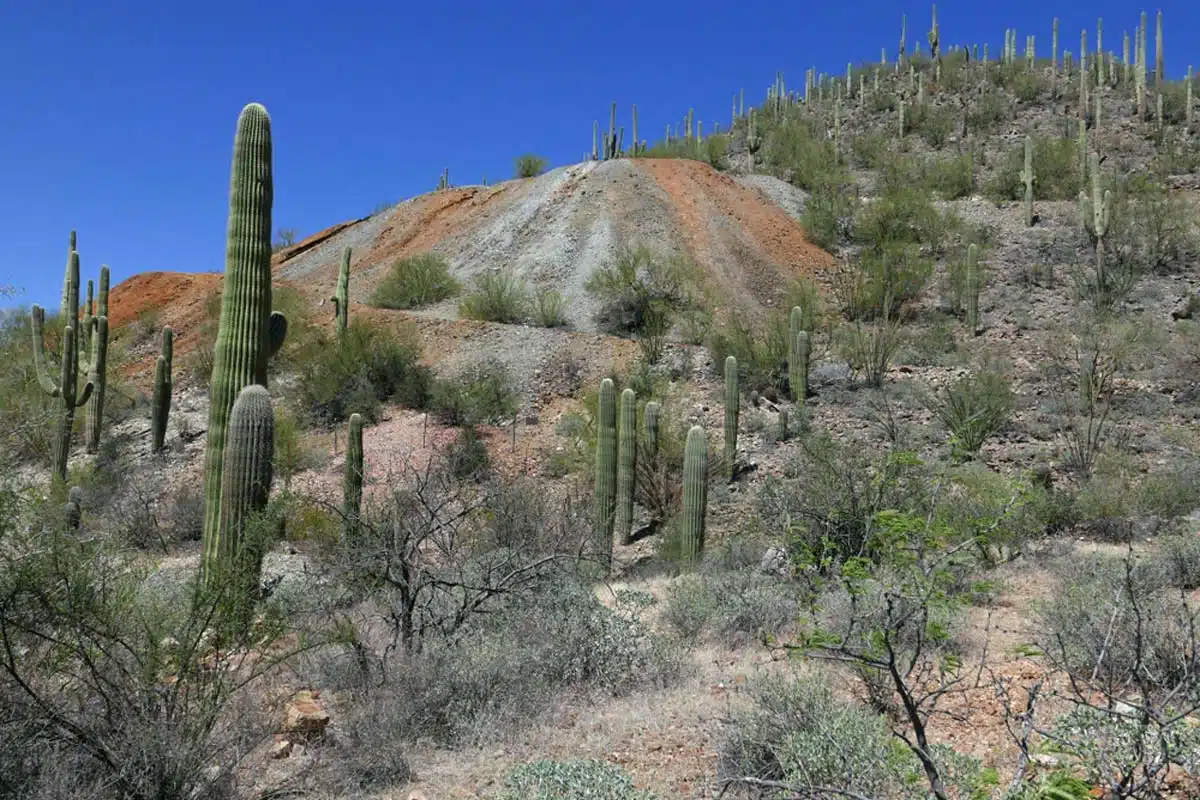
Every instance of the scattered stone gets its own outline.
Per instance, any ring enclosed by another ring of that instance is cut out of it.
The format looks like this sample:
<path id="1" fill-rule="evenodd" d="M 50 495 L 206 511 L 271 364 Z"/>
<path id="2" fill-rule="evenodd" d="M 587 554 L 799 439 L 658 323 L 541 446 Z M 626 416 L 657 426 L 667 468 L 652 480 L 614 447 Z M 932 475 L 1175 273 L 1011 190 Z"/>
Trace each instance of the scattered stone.
<path id="1" fill-rule="evenodd" d="M 320 692 L 301 689 L 288 702 L 285 709 L 283 732 L 292 741 L 304 741 L 321 736 L 330 722 L 330 716 L 319 701 Z"/>
<path id="2" fill-rule="evenodd" d="M 292 741 L 283 734 L 276 734 L 271 751 L 271 758 L 276 760 L 286 758 L 291 755 L 293 747 Z"/>
<path id="3" fill-rule="evenodd" d="M 788 555 L 786 549 L 780 546 L 772 546 L 766 550 L 760 562 L 760 570 L 770 574 L 787 575 L 790 571 L 790 565 Z"/>

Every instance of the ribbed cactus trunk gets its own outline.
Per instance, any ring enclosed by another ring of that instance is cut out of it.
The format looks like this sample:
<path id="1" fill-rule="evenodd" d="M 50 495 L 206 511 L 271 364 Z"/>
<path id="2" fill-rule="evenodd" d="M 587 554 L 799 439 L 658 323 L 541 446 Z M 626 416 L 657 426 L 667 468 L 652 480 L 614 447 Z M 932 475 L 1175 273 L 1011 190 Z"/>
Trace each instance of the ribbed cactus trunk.
<path id="1" fill-rule="evenodd" d="M 79 259 L 77 251 L 69 254 L 64 294 L 64 305 L 68 310 L 63 322 L 60 374 L 57 383 L 49 373 L 44 344 L 44 310 L 35 304 L 31 310 L 31 323 L 34 367 L 41 387 L 50 397 L 61 399 L 61 407 L 52 448 L 52 477 L 60 481 L 66 479 L 72 432 L 74 427 L 75 409 L 87 403 L 93 390 L 91 379 L 79 388 L 78 374 L 80 366 L 78 351 L 79 339 L 77 316 L 79 305 Z"/>
<path id="2" fill-rule="evenodd" d="M 977 262 L 977 245 L 973 243 L 968 246 L 966 268 L 966 311 L 968 330 L 973 337 L 979 331 L 979 305 L 980 283 Z"/>
<path id="3" fill-rule="evenodd" d="M 357 536 L 359 529 L 363 488 L 363 421 L 360 414 L 354 413 L 349 417 L 347 440 L 347 451 L 344 469 L 343 496 L 344 537 L 349 542 Z"/>
<path id="4" fill-rule="evenodd" d="M 789 375 L 789 387 L 794 400 L 802 402 L 805 396 L 806 382 L 803 376 L 807 369 L 807 358 L 802 365 L 800 354 L 798 350 L 798 334 L 804 330 L 803 323 L 803 310 L 798 306 L 794 306 L 789 313 L 788 357 Z"/>
<path id="5" fill-rule="evenodd" d="M 595 509 L 594 532 L 597 546 L 602 557 L 611 562 L 617 474 L 616 396 L 613 381 L 606 378 L 601 383 L 596 420 L 597 430 L 595 481 Z"/>
<path id="6" fill-rule="evenodd" d="M 724 398 L 724 448 L 726 475 L 729 480 L 733 480 L 736 474 L 736 457 L 740 398 L 738 380 L 738 364 L 735 356 L 730 355 L 726 358 L 724 368 L 725 387 Z"/>
<path id="7" fill-rule="evenodd" d="M 1081 222 L 1091 238 L 1095 248 L 1096 268 L 1096 287 L 1099 292 L 1104 292 L 1108 286 L 1105 268 L 1105 245 L 1109 227 L 1112 203 L 1111 191 L 1102 189 L 1102 177 L 1100 172 L 1098 155 L 1093 152 L 1090 157 L 1089 167 L 1091 175 L 1091 196 L 1085 191 L 1081 191 L 1079 197 Z"/>
<path id="8" fill-rule="evenodd" d="M 617 461 L 617 488 L 615 518 L 615 531 L 624 545 L 631 543 L 633 530 L 634 495 L 636 486 L 637 422 L 636 393 L 627 387 L 622 393 L 620 398 Z"/>
<path id="9" fill-rule="evenodd" d="M 345 247 L 343 253 L 336 290 L 333 297 L 336 331 L 339 336 L 344 333 L 348 325 L 348 292 L 351 256 L 352 252 L 351 247 Z"/>
<path id="10" fill-rule="evenodd" d="M 91 338 L 90 377 L 93 387 L 87 406 L 85 433 L 85 444 L 86 452 L 93 454 L 98 452 L 102 432 L 108 345 L 108 323 L 107 316 L 99 316 L 93 320 Z"/>
<path id="11" fill-rule="evenodd" d="M 795 371 L 796 375 L 795 402 L 803 404 L 809 393 L 810 336 L 806 330 L 800 330 L 795 334 L 794 346 L 796 361 Z"/>
<path id="12" fill-rule="evenodd" d="M 64 321 L 74 321 L 78 308 L 78 294 L 75 298 L 73 306 L 68 293 L 71 282 L 72 266 L 72 254 L 77 253 L 77 234 L 75 230 L 71 230 L 69 234 L 69 245 L 60 304 L 60 318 Z M 78 285 L 78 274 L 76 270 L 76 288 Z"/>
<path id="13" fill-rule="evenodd" d="M 1025 186 L 1024 197 L 1024 213 L 1026 226 L 1030 227 L 1034 224 L 1033 208 L 1035 175 L 1033 169 L 1033 147 L 1031 137 L 1026 136 L 1024 142 L 1024 167 L 1020 176 Z"/>
<path id="14" fill-rule="evenodd" d="M 222 472 L 219 517 L 220 532 L 214 557 L 215 563 L 209 565 L 209 580 L 217 579 L 225 590 L 235 617 L 241 623 L 247 622 L 257 596 L 262 558 L 265 550 L 261 527 L 253 526 L 254 517 L 267 507 L 273 474 L 274 416 L 268 391 L 261 385 L 248 385 L 241 390 L 227 420 L 227 442 Z"/>
<path id="15" fill-rule="evenodd" d="M 161 352 L 156 361 L 155 383 L 152 400 L 151 414 L 152 452 L 158 453 L 164 449 L 166 431 L 169 419 L 173 387 L 172 367 L 173 355 L 173 330 L 168 326 L 162 330 Z"/>
<path id="16" fill-rule="evenodd" d="M 228 418 L 236 398 L 245 386 L 267 384 L 267 359 L 283 342 L 287 322 L 279 313 L 271 314 L 271 217 L 273 197 L 271 123 L 265 108 L 257 103 L 246 106 L 239 115 L 232 164 L 225 275 L 219 327 L 215 345 L 204 477 L 205 497 L 204 552 L 201 577 L 207 585 L 231 543 L 222 542 L 223 473 Z"/>
<path id="17" fill-rule="evenodd" d="M 685 560 L 693 560 L 703 553 L 707 507 L 708 475 L 708 443 L 703 428 L 694 425 L 688 432 L 685 447 L 683 473 L 683 506 L 680 533 L 680 555 Z"/>

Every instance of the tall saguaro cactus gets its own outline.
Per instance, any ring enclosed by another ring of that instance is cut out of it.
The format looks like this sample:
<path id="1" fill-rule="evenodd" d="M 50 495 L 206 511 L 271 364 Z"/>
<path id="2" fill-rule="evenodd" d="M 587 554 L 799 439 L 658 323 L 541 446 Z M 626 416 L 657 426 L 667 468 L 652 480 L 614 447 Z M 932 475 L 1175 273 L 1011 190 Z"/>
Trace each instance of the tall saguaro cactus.
<path id="1" fill-rule="evenodd" d="M 789 313 L 788 355 L 789 375 L 789 385 L 794 399 L 799 402 L 803 401 L 805 395 L 801 393 L 800 388 L 804 382 L 803 373 L 807 368 L 807 364 L 801 366 L 799 351 L 797 347 L 797 336 L 803 329 L 803 310 L 798 306 L 794 306 Z"/>
<path id="2" fill-rule="evenodd" d="M 348 325 L 348 291 L 351 255 L 352 249 L 348 246 L 344 248 L 336 290 L 333 297 L 336 331 L 339 336 L 344 333 Z"/>
<path id="3" fill-rule="evenodd" d="M 1079 197 L 1081 221 L 1094 246 L 1096 261 L 1096 284 L 1099 291 L 1103 292 L 1106 286 L 1106 279 L 1104 258 L 1106 237 L 1108 232 L 1112 202 L 1111 192 L 1103 189 L 1097 153 L 1090 154 L 1091 196 L 1085 191 L 1081 190 Z"/>
<path id="4" fill-rule="evenodd" d="M 977 245 L 973 243 L 968 246 L 966 261 L 965 291 L 966 295 L 966 311 L 968 330 L 972 336 L 976 335 L 979 329 L 979 298 L 981 286 L 977 260 Z"/>
<path id="5" fill-rule="evenodd" d="M 660 432 L 661 404 L 655 401 L 651 401 L 646 404 L 644 411 L 644 423 L 645 431 L 644 448 L 645 456 L 652 465 L 657 458 L 660 442 Z"/>
<path id="6" fill-rule="evenodd" d="M 363 488 L 363 421 L 360 414 L 355 413 L 350 416 L 348 424 L 347 451 L 344 469 L 343 500 L 344 534 L 347 542 L 357 535 L 360 517 Z"/>
<path id="7" fill-rule="evenodd" d="M 262 385 L 249 385 L 240 390 L 227 421 L 227 450 L 223 461 L 219 518 L 220 531 L 215 552 L 205 556 L 213 561 L 208 565 L 210 581 L 215 576 L 229 592 L 232 605 L 243 619 L 256 597 L 264 547 L 258 536 L 252 535 L 251 524 L 253 516 L 266 508 L 273 476 L 274 417 L 269 393 Z"/>
<path id="8" fill-rule="evenodd" d="M 167 425 L 169 418 L 173 386 L 172 372 L 173 350 L 173 330 L 168 326 L 162 329 L 161 352 L 156 361 L 155 382 L 152 399 L 151 417 L 152 437 L 152 452 L 161 452 L 164 447 Z"/>
<path id="9" fill-rule="evenodd" d="M 1025 187 L 1024 196 L 1024 207 L 1025 223 L 1028 228 L 1034 224 L 1033 208 L 1035 175 L 1033 168 L 1033 148 L 1031 136 L 1026 135 L 1024 142 L 1024 167 L 1020 175 Z"/>
<path id="10" fill-rule="evenodd" d="M 90 348 L 89 364 L 93 390 L 88 402 L 85 435 L 85 445 L 87 453 L 98 453 L 102 429 L 104 402 L 105 398 L 108 339 L 108 304 L 110 277 L 109 268 L 102 265 L 100 269 L 97 314 L 89 319 L 86 327 Z M 88 308 L 90 318 L 92 309 Z"/>
<path id="11" fill-rule="evenodd" d="M 222 543 L 223 470 L 229 414 L 241 390 L 250 385 L 267 386 L 267 358 L 278 350 L 286 334 L 286 319 L 279 313 L 271 313 L 271 223 L 273 196 L 271 121 L 264 106 L 253 102 L 243 109 L 238 120 L 233 153 L 224 286 L 210 390 L 210 413 L 207 434 L 204 482 L 205 492 L 204 552 L 201 576 L 207 584 L 222 553 L 228 552 L 228 543 Z"/>
<path id="12" fill-rule="evenodd" d="M 71 277 L 71 266 L 72 254 L 77 252 L 77 234 L 75 230 L 71 230 L 69 234 L 69 240 L 68 255 L 66 264 L 60 303 L 60 318 L 64 320 L 74 320 L 78 309 L 78 296 L 76 295 L 74 307 L 72 306 L 68 293 Z M 78 274 L 75 279 L 78 281 Z"/>
<path id="13" fill-rule="evenodd" d="M 686 560 L 693 560 L 703 552 L 707 506 L 708 476 L 708 443 L 703 428 L 694 425 L 688 432 L 685 447 L 683 471 L 683 506 L 680 535 L 681 557 Z"/>
<path id="14" fill-rule="evenodd" d="M 637 455 L 637 421 L 636 394 L 632 389 L 627 388 L 621 393 L 619 411 L 617 463 L 617 488 L 615 518 L 615 529 L 623 544 L 628 544 L 632 541 L 634 498 L 636 481 Z"/>
<path id="15" fill-rule="evenodd" d="M 724 448 L 726 473 L 729 480 L 733 479 L 736 474 L 736 455 L 740 401 L 738 375 L 738 363 L 735 356 L 731 355 L 726 358 L 724 366 L 725 389 L 724 398 Z"/>
<path id="16" fill-rule="evenodd" d="M 596 544 L 606 558 L 611 558 L 616 495 L 617 463 L 616 398 L 614 382 L 606 378 L 601 382 L 596 420 L 597 430 L 595 479 L 595 509 L 594 532 Z"/>
<path id="17" fill-rule="evenodd" d="M 78 356 L 79 338 L 77 317 L 79 304 L 79 254 L 72 249 L 68 259 L 64 305 L 68 309 L 62 334 L 60 375 L 57 381 L 49 374 L 43 337 L 45 312 L 40 306 L 34 305 L 31 310 L 31 320 L 34 365 L 40 386 L 51 398 L 61 398 L 61 408 L 52 453 L 52 474 L 56 480 L 65 480 L 76 408 L 85 405 L 93 391 L 93 383 L 89 376 L 81 388 L 78 384 L 80 361 Z"/>

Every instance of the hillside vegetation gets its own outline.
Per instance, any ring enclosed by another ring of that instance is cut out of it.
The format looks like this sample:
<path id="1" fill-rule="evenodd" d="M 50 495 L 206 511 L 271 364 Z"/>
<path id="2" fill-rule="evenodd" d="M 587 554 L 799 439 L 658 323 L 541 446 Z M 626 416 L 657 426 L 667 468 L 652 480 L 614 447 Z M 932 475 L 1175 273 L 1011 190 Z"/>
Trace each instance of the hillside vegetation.
<path id="1" fill-rule="evenodd" d="M 515 179 L 492 186 L 453 186 L 445 169 L 434 191 L 305 238 L 272 226 L 271 117 L 256 103 L 239 115 L 231 178 L 229 255 L 222 275 L 141 274 L 111 289 L 71 232 L 61 308 L 7 314 L 0 343 L 0 796 L 19 798 L 405 797 L 410 798 L 783 798 L 1063 800 L 1200 797 L 1200 437 L 1200 333 L 1195 268 L 1200 250 L 1200 142 L 1192 68 L 1164 67 L 1162 14 L 1119 38 L 1100 23 L 1071 54 L 1053 20 L 1051 44 L 1006 30 L 1003 47 L 947 45 L 935 14 L 926 33 L 903 19 L 899 53 L 790 85 L 780 73 L 760 104 L 734 94 L 729 123 L 703 125 L 691 111 L 660 140 L 640 139 L 634 106 L 626 138 L 615 104 L 582 163 L 551 168 L 533 152 L 515 157 Z"/>

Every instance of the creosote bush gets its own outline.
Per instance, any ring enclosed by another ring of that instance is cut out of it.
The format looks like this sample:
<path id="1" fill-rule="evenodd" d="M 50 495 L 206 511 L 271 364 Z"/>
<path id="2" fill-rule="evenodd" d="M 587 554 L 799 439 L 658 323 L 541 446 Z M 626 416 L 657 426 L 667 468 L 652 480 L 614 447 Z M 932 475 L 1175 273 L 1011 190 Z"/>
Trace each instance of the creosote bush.
<path id="1" fill-rule="evenodd" d="M 449 264 L 443 257 L 433 252 L 398 259 L 372 294 L 371 305 L 382 308 L 397 309 L 415 309 L 434 304 L 457 294 L 462 289 L 450 272 Z"/>
<path id="2" fill-rule="evenodd" d="M 548 161 L 544 158 L 535 154 L 530 153 L 519 156 L 515 159 L 515 177 L 523 179 L 535 177 L 543 173 L 546 169 L 548 165 Z"/>
<path id="3" fill-rule="evenodd" d="M 645 247 L 623 248 L 613 260 L 597 269 L 588 279 L 584 288 L 601 303 L 596 318 L 607 331 L 617 334 L 646 334 L 665 335 L 675 314 L 692 305 L 689 283 L 695 274 L 695 267 L 679 255 L 662 256 Z"/>
<path id="4" fill-rule="evenodd" d="M 496 424 L 511 420 L 518 409 L 519 399 L 510 374 L 502 362 L 486 361 L 472 367 L 453 377 L 439 380 L 433 385 L 430 401 L 430 406 L 437 417 L 445 424 L 467 426 L 486 424 Z"/>
<path id="5" fill-rule="evenodd" d="M 484 321 L 512 324 L 522 322 L 528 313 L 530 299 L 528 289 L 524 281 L 513 272 L 504 270 L 496 271 L 488 270 L 477 275 L 473 280 L 471 292 L 462 298 L 459 308 L 460 313 L 467 318 Z"/>

